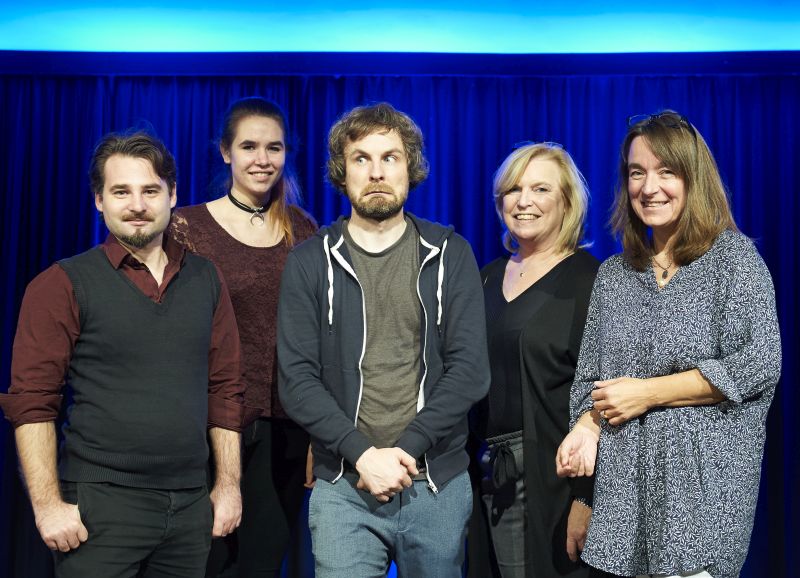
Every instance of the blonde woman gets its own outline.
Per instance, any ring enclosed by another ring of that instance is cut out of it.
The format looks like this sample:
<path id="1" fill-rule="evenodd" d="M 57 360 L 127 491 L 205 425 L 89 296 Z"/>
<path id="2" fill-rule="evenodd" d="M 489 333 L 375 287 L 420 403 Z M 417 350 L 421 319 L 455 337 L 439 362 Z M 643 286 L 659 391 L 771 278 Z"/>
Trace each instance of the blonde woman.
<path id="1" fill-rule="evenodd" d="M 517 577 L 588 576 L 590 569 L 578 559 L 591 512 L 592 480 L 559 480 L 551 466 L 558 446 L 569 427 L 569 396 L 592 286 L 599 262 L 579 246 L 583 236 L 588 197 L 584 180 L 567 152 L 553 143 L 527 144 L 514 150 L 498 169 L 493 183 L 495 206 L 505 230 L 503 243 L 510 254 L 487 265 L 482 271 L 492 382 L 485 406 L 489 469 L 482 491 L 496 558 L 502 578 Z"/>

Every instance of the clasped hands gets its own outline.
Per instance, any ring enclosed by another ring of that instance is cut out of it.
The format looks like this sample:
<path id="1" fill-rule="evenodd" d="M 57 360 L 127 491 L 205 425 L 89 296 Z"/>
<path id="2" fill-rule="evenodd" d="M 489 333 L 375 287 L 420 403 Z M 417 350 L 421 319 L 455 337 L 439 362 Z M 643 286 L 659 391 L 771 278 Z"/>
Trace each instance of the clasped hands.
<path id="1" fill-rule="evenodd" d="M 595 408 L 581 417 L 560 445 L 556 457 L 556 468 L 558 477 L 576 477 L 593 475 L 596 461 L 601 419 L 606 420 L 611 426 L 618 426 L 641 415 L 655 406 L 652 385 L 648 380 L 628 377 L 621 377 L 613 379 L 594 382 L 595 387 L 591 394 Z"/>
<path id="2" fill-rule="evenodd" d="M 416 464 L 416 459 L 400 448 L 396 447 L 378 449 L 373 446 L 364 452 L 356 462 L 355 467 L 360 476 L 356 488 L 367 491 L 381 503 L 385 503 L 389 501 L 398 493 L 412 485 L 412 477 L 419 474 Z"/>

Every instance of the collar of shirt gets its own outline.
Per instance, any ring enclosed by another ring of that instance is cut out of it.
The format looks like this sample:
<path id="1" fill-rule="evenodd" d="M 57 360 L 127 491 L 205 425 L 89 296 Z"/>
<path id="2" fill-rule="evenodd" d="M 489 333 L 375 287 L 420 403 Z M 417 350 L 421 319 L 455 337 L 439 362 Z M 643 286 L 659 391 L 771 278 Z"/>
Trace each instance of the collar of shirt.
<path id="1" fill-rule="evenodd" d="M 169 284 L 179 271 L 185 255 L 185 248 L 168 235 L 164 236 L 163 248 L 167 256 L 168 261 L 166 265 L 161 283 L 157 284 L 155 279 L 147 267 L 132 255 L 128 251 L 113 234 L 109 234 L 102 247 L 110 263 L 115 269 L 120 270 L 147 296 L 155 302 L 161 302 Z"/>
<path id="2" fill-rule="evenodd" d="M 115 269 L 119 269 L 122 265 L 128 265 L 137 268 L 142 266 L 142 263 L 132 255 L 127 250 L 114 235 L 109 233 L 102 247 L 109 261 Z M 177 265 L 178 269 L 182 263 L 186 249 L 176 241 L 169 235 L 165 234 L 162 246 L 166 254 L 168 260 L 167 269 L 171 270 Z"/>

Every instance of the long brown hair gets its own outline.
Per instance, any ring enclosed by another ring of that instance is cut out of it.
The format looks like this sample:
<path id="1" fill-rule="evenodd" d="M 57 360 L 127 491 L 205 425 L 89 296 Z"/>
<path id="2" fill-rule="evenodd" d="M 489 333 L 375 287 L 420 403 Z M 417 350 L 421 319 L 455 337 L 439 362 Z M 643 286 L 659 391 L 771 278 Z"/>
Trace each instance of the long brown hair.
<path id="1" fill-rule="evenodd" d="M 656 157 L 682 179 L 685 188 L 686 204 L 678 219 L 671 251 L 673 262 L 679 266 L 690 263 L 707 252 L 719 234 L 726 229 L 737 230 L 730 208 L 726 191 L 713 156 L 702 136 L 686 118 L 673 111 L 667 110 L 660 113 L 647 116 L 631 124 L 621 146 L 616 197 L 610 223 L 613 231 L 621 240 L 625 258 L 638 270 L 642 271 L 649 267 L 654 248 L 646 226 L 635 213 L 630 202 L 628 187 L 628 157 L 632 141 L 640 135 Z"/>
<path id="2" fill-rule="evenodd" d="M 292 213 L 299 213 L 311 218 L 300 206 L 301 196 L 300 188 L 294 172 L 289 153 L 291 149 L 285 114 L 278 104 L 261 97 L 249 97 L 234 101 L 223 115 L 219 139 L 219 147 L 226 151 L 230 151 L 240 123 L 250 117 L 267 117 L 278 123 L 282 130 L 287 151 L 286 160 L 281 178 L 274 186 L 275 191 L 271 193 L 272 200 L 267 216 L 282 229 L 287 246 L 293 246 L 295 241 L 292 220 Z M 225 192 L 230 191 L 231 183 L 230 172 L 226 165 Z"/>

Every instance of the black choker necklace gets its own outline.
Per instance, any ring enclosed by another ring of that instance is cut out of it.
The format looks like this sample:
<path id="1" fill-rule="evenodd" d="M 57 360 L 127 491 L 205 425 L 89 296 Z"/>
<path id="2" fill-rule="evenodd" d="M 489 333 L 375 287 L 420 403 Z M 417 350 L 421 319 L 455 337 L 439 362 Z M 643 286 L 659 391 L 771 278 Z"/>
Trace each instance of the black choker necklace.
<path id="1" fill-rule="evenodd" d="M 251 213 L 250 224 L 253 225 L 264 226 L 265 222 L 264 213 L 268 210 L 271 203 L 271 198 L 264 206 L 256 208 L 255 207 L 251 207 L 243 203 L 234 197 L 230 191 L 226 194 L 228 198 L 234 206 L 246 212 Z"/>

